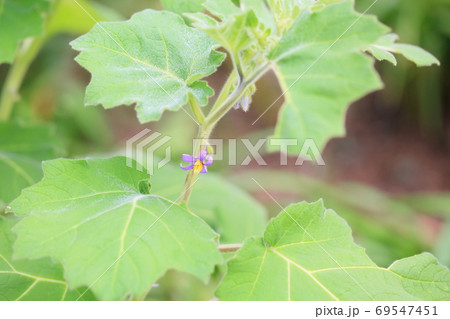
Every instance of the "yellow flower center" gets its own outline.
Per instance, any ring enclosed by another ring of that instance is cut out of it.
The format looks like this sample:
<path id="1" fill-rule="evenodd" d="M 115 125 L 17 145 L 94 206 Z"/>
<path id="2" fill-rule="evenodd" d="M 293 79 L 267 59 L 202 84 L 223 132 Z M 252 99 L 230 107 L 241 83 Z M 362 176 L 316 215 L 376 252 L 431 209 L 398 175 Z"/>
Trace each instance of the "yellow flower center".
<path id="1" fill-rule="evenodd" d="M 196 173 L 200 173 L 203 168 L 203 162 L 201 160 L 197 159 L 194 165 L 194 172 Z"/>

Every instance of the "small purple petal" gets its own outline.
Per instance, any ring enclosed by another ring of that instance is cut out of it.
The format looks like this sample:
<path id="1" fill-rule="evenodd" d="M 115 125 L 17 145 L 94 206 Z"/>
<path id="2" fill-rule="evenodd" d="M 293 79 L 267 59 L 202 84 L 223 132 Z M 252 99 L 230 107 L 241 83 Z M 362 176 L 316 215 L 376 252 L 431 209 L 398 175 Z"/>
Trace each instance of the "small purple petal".
<path id="1" fill-rule="evenodd" d="M 182 156 L 182 160 L 189 163 L 194 163 L 196 159 L 196 158 L 192 156 L 187 154 L 183 154 Z"/>
<path id="2" fill-rule="evenodd" d="M 188 171 L 186 170 L 190 170 L 194 168 L 194 164 L 188 165 L 187 167 L 183 167 L 180 163 L 180 168 L 183 170 Z"/>
<path id="3" fill-rule="evenodd" d="M 207 173 L 208 171 L 206 166 L 204 164 L 203 167 L 201 171 L 199 172 L 202 173 Z"/>
<path id="4" fill-rule="evenodd" d="M 212 156 L 208 156 L 204 159 L 206 159 L 206 162 L 204 162 L 204 166 L 210 166 L 213 162 L 213 158 Z"/>
<path id="5" fill-rule="evenodd" d="M 246 112 L 248 111 L 249 107 L 249 97 L 247 94 L 241 103 L 242 109 Z"/>
<path id="6" fill-rule="evenodd" d="M 200 156 L 199 154 L 198 159 L 199 159 L 203 162 L 204 161 L 207 154 L 207 150 L 205 149 L 204 149 L 200 152 Z"/>

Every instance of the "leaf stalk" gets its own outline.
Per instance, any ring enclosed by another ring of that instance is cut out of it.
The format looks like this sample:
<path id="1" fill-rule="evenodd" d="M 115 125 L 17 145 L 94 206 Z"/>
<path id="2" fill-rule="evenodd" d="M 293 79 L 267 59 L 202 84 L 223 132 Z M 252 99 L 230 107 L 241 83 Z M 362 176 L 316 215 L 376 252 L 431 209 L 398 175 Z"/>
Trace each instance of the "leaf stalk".
<path id="1" fill-rule="evenodd" d="M 190 102 L 191 109 L 199 125 L 203 124 L 204 120 L 205 120 L 205 116 L 199 104 L 195 98 L 190 94 L 189 99 L 189 104 Z"/>

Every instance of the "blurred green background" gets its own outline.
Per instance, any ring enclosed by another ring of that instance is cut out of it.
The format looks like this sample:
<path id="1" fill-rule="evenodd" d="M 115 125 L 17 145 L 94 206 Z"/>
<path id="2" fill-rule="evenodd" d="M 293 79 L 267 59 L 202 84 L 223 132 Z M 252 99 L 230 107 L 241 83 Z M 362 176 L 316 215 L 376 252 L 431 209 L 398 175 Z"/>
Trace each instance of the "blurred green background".
<path id="1" fill-rule="evenodd" d="M 323 152 L 325 166 L 308 163 L 300 167 L 294 165 L 295 157 L 285 167 L 279 164 L 279 154 L 263 153 L 268 166 L 258 166 L 253 162 L 246 166 L 229 166 L 224 162 L 216 162 L 211 170 L 251 195 L 265 206 L 269 217 L 275 216 L 280 210 L 279 206 L 262 191 L 252 178 L 256 179 L 283 206 L 303 200 L 312 201 L 323 198 L 327 207 L 336 210 L 352 227 L 356 241 L 367 249 L 368 254 L 381 266 L 387 266 L 395 260 L 425 251 L 433 252 L 443 264 L 450 266 L 450 0 L 379 0 L 369 11 L 398 33 L 402 42 L 418 45 L 432 53 L 441 61 L 441 67 L 419 68 L 401 58 L 396 68 L 387 62 L 375 64 L 387 88 L 370 95 L 350 107 L 346 120 L 347 136 L 331 140 Z M 90 29 L 94 23 L 72 0 L 62 0 L 54 15 L 42 48 L 30 66 L 20 90 L 20 99 L 16 102 L 11 122 L 19 123 L 24 128 L 37 125 L 52 126 L 59 150 L 54 156 L 76 157 L 95 156 L 123 153 L 126 140 L 146 127 L 172 137 L 172 161 L 178 166 L 181 153 L 191 153 L 192 139 L 196 133 L 196 126 L 184 112 L 166 112 L 161 122 L 144 125 L 138 124 L 133 107 L 121 107 L 106 111 L 99 107 L 83 107 L 84 89 L 89 81 L 89 74 L 73 61 L 77 53 L 68 46 L 71 40 Z M 260 80 L 250 111 L 235 110 L 217 126 L 213 138 L 247 138 L 254 141 L 272 134 L 281 100 L 255 125 L 250 125 L 281 93 L 275 77 L 270 73 Z M 184 274 L 169 272 L 151 292 L 148 299 L 212 299 L 214 283 L 219 280 L 222 270 L 218 269 L 210 284 L 206 285 Z M 127 20 L 131 14 L 146 8 L 162 9 L 160 1 L 142 0 L 79 1 L 96 20 Z M 219 89 L 229 73 L 230 65 L 226 62 L 217 73 L 208 79 L 212 87 Z M 0 66 L 0 86 L 4 83 L 11 66 L 4 64 Z M 374 0 L 356 0 L 357 8 L 362 12 L 372 4 Z M 240 160 L 246 156 L 244 145 L 238 145 Z"/>

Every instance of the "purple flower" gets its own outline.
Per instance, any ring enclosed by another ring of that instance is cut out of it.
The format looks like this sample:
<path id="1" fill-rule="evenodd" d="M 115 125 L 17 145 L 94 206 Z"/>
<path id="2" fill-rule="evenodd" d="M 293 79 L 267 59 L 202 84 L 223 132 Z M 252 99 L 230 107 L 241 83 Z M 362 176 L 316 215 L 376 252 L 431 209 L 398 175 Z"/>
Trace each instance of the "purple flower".
<path id="1" fill-rule="evenodd" d="M 182 160 L 190 164 L 190 165 L 184 167 L 180 164 L 181 169 L 186 170 L 188 170 L 193 169 L 195 173 L 207 173 L 207 166 L 209 166 L 212 164 L 213 160 L 212 156 L 208 156 L 207 154 L 207 150 L 205 149 L 201 151 L 199 156 L 195 157 L 185 154 L 182 155 Z"/>
<path id="2" fill-rule="evenodd" d="M 243 111 L 247 112 L 249 109 L 250 104 L 250 100 L 249 95 L 246 95 L 238 101 L 234 106 L 234 109 L 237 109 L 242 108 Z"/>

